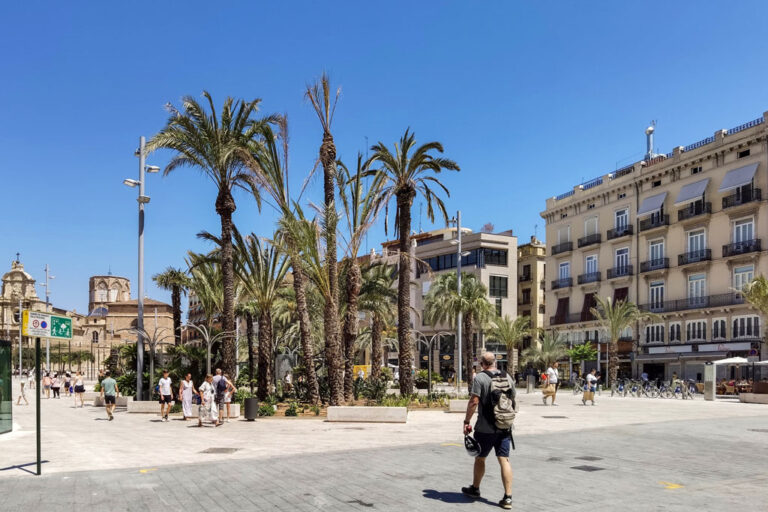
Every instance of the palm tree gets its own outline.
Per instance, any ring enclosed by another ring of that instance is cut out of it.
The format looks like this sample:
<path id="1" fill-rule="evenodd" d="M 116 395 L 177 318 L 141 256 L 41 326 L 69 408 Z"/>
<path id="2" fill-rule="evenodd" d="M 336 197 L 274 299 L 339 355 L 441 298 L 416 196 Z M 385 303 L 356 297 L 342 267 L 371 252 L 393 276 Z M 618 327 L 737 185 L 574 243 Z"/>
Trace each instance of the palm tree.
<path id="1" fill-rule="evenodd" d="M 209 111 L 194 98 L 184 97 L 180 111 L 169 104 L 168 108 L 170 115 L 164 128 L 149 140 L 148 147 L 150 151 L 164 148 L 172 150 L 174 155 L 164 170 L 164 176 L 181 167 L 193 167 L 198 169 L 214 183 L 217 189 L 215 208 L 220 217 L 221 231 L 221 267 L 224 291 L 222 317 L 222 329 L 226 332 L 235 332 L 235 282 L 233 260 L 232 229 L 232 216 L 236 209 L 233 189 L 238 188 L 251 192 L 260 206 L 257 184 L 252 175 L 244 168 L 241 148 L 252 147 L 262 125 L 271 122 L 274 118 L 254 119 L 260 100 L 245 101 L 226 98 L 219 119 L 212 98 L 208 92 L 204 90 L 203 95 L 207 101 Z M 236 375 L 235 344 L 234 338 L 226 338 L 223 343 L 223 368 L 226 374 Z"/>
<path id="2" fill-rule="evenodd" d="M 518 369 L 518 362 L 517 351 L 521 341 L 532 333 L 530 316 L 519 316 L 513 321 L 509 316 L 505 315 L 504 317 L 496 317 L 492 319 L 491 326 L 487 332 L 488 339 L 504 344 L 507 350 L 508 361 L 513 373 Z"/>
<path id="3" fill-rule="evenodd" d="M 541 333 L 540 338 L 540 342 L 524 350 L 522 354 L 522 358 L 525 363 L 530 363 L 540 369 L 544 369 L 567 356 L 567 345 L 565 341 L 556 330 Z"/>
<path id="4" fill-rule="evenodd" d="M 209 255 L 190 252 L 186 259 L 190 276 L 189 287 L 196 295 L 206 318 L 206 325 L 212 327 L 213 322 L 220 317 L 223 310 L 224 294 L 221 267 L 217 260 Z"/>
<path id="5" fill-rule="evenodd" d="M 435 206 L 446 223 L 448 218 L 444 203 L 433 187 L 440 189 L 449 197 L 449 190 L 434 176 L 445 170 L 459 170 L 459 166 L 451 160 L 433 156 L 431 152 L 443 153 L 443 146 L 438 142 L 430 142 L 417 147 L 413 133 L 408 129 L 391 152 L 381 141 L 372 147 L 373 154 L 369 160 L 368 165 L 378 162 L 381 167 L 377 172 L 382 175 L 381 202 L 388 206 L 389 200 L 394 197 L 396 202 L 395 234 L 399 236 L 398 289 L 398 331 L 400 378 L 400 391 L 402 395 L 413 393 L 413 378 L 411 372 L 413 364 L 413 355 L 410 320 L 410 280 L 411 210 L 414 199 L 419 194 L 423 196 L 426 202 L 428 219 L 434 223 Z"/>
<path id="6" fill-rule="evenodd" d="M 750 282 L 745 285 L 741 290 L 737 290 L 750 304 L 761 312 L 764 317 L 768 317 L 768 279 L 764 276 L 761 275 L 756 277 Z"/>
<path id="7" fill-rule="evenodd" d="M 384 264 L 373 264 L 365 269 L 362 275 L 362 282 L 359 297 L 359 309 L 368 313 L 371 319 L 370 333 L 371 351 L 371 377 L 376 380 L 380 379 L 383 356 L 382 334 L 387 324 L 393 321 L 395 316 L 395 305 L 397 298 L 397 294 L 394 288 L 394 268 Z"/>
<path id="8" fill-rule="evenodd" d="M 358 297 L 360 293 L 362 276 L 357 257 L 362 241 L 377 217 L 381 198 L 379 191 L 381 182 L 380 175 L 366 184 L 363 177 L 367 170 L 361 154 L 358 154 L 356 170 L 354 174 L 339 160 L 337 178 L 348 233 L 346 239 L 345 277 L 346 307 L 342 331 L 342 344 L 345 362 L 344 373 L 344 392 L 345 400 L 352 400 L 354 380 L 353 369 L 355 354 L 355 343 L 358 333 Z"/>
<path id="9" fill-rule="evenodd" d="M 471 390 L 473 362 L 477 351 L 476 342 L 472 342 L 474 326 L 484 326 L 495 314 L 495 308 L 487 299 L 488 290 L 485 286 L 474 274 L 462 273 L 462 282 L 461 297 L 457 291 L 457 273 L 450 272 L 436 276 L 425 299 L 424 316 L 427 323 L 433 326 L 443 323 L 448 323 L 454 329 L 458 312 L 462 313 L 462 333 L 464 341 L 463 354 L 465 366 L 464 370 L 468 384 Z"/>
<path id="10" fill-rule="evenodd" d="M 323 234 L 325 238 L 325 253 L 328 291 L 324 314 L 325 348 L 332 405 L 338 405 L 343 401 L 344 388 L 342 351 L 339 336 L 339 325 L 338 310 L 339 288 L 336 236 L 337 214 L 335 204 L 336 159 L 336 150 L 331 128 L 334 113 L 341 91 L 337 90 L 333 101 L 331 101 L 331 88 L 329 78 L 324 72 L 318 83 L 306 86 L 305 96 L 309 100 L 321 123 L 323 134 L 322 142 L 319 151 L 319 160 L 323 168 L 324 198 L 324 211 Z"/>
<path id="11" fill-rule="evenodd" d="M 173 313 L 173 324 L 175 345 L 181 345 L 181 295 L 186 294 L 186 290 L 189 286 L 189 277 L 186 272 L 180 269 L 169 266 L 163 273 L 155 274 L 152 278 L 160 289 L 171 290 Z"/>
<path id="12" fill-rule="evenodd" d="M 240 301 L 235 309 L 236 316 L 245 318 L 246 326 L 246 335 L 248 359 L 248 373 L 250 391 L 253 395 L 254 373 L 255 364 L 254 359 L 254 318 L 258 313 L 258 309 L 254 301 Z"/>
<path id="13" fill-rule="evenodd" d="M 265 400 L 269 394 L 273 379 L 272 371 L 273 363 L 273 333 L 272 310 L 288 268 L 288 263 L 282 252 L 275 247 L 263 243 L 253 234 L 244 238 L 235 230 L 236 253 L 235 262 L 235 272 L 242 283 L 245 295 L 252 300 L 258 313 L 258 382 L 257 395 L 260 400 Z"/>
<path id="14" fill-rule="evenodd" d="M 618 341 L 623 331 L 637 322 L 653 320 L 659 317 L 655 313 L 641 311 L 634 303 L 625 300 L 615 301 L 610 297 L 603 298 L 595 295 L 595 306 L 589 310 L 600 326 L 606 333 L 609 339 L 608 348 L 608 372 L 611 383 L 615 382 L 618 371 Z"/>

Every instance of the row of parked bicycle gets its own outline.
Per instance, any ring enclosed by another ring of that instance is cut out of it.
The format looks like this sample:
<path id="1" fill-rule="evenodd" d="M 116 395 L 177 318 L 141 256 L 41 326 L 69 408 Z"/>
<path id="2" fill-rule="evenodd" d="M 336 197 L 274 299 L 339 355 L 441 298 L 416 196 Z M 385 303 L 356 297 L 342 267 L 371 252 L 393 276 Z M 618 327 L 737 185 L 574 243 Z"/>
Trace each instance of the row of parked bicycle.
<path id="1" fill-rule="evenodd" d="M 695 381 L 691 380 L 657 381 L 648 381 L 629 379 L 619 379 L 611 385 L 611 396 L 625 397 L 629 396 L 633 397 L 689 399 L 693 399 L 696 394 L 699 394 Z M 577 379 L 576 384 L 573 389 L 574 394 L 579 394 L 586 390 L 586 381 L 583 379 Z"/>

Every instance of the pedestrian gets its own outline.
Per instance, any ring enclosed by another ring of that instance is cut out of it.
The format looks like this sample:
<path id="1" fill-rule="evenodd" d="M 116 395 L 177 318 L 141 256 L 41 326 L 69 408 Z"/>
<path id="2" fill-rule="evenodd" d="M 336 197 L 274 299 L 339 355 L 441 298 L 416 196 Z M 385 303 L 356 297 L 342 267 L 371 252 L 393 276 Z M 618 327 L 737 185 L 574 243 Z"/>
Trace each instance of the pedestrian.
<path id="1" fill-rule="evenodd" d="M 58 375 L 58 373 L 54 373 L 53 377 L 51 380 L 51 388 L 53 392 L 53 397 L 57 399 L 60 399 L 60 394 L 61 380 Z"/>
<path id="2" fill-rule="evenodd" d="M 363 369 L 359 369 L 361 370 L 358 370 L 357 375 L 358 380 L 363 381 L 365 378 L 365 373 Z"/>
<path id="3" fill-rule="evenodd" d="M 283 376 L 284 390 L 284 394 L 290 394 L 292 390 L 292 375 L 290 371 L 286 371 L 284 377 Z"/>
<path id="4" fill-rule="evenodd" d="M 79 370 L 76 374 L 74 379 L 75 407 L 77 407 L 78 397 L 80 401 L 80 407 L 84 407 L 84 396 L 85 388 L 83 378 Z"/>
<path id="5" fill-rule="evenodd" d="M 21 401 L 24 400 L 25 404 L 25 405 L 29 405 L 29 403 L 26 397 L 25 392 L 25 388 L 24 375 L 20 381 L 20 394 L 18 398 L 16 406 L 17 405 L 21 405 Z"/>
<path id="6" fill-rule="evenodd" d="M 163 370 L 163 376 L 158 383 L 160 397 L 159 399 L 161 415 L 161 421 L 168 421 L 168 416 L 173 403 L 172 382 L 169 376 L 168 370 Z"/>
<path id="7" fill-rule="evenodd" d="M 192 405 L 193 395 L 197 393 L 194 384 L 191 379 L 191 373 L 187 373 L 184 380 L 181 383 L 179 389 L 179 400 L 182 404 L 183 416 L 185 421 L 192 417 Z"/>
<path id="8" fill-rule="evenodd" d="M 67 372 L 65 374 L 64 380 L 64 384 L 65 392 L 67 397 L 70 397 L 72 394 L 71 373 Z"/>
<path id="9" fill-rule="evenodd" d="M 235 386 L 233 385 L 229 375 L 225 374 L 223 380 L 226 384 L 226 389 L 224 393 L 223 402 L 226 408 L 226 417 L 225 421 L 229 423 L 230 413 L 230 409 L 232 398 L 236 390 Z"/>
<path id="10" fill-rule="evenodd" d="M 543 401 L 544 405 L 547 405 L 547 398 L 550 397 L 552 398 L 551 402 L 554 407 L 557 390 L 559 385 L 558 378 L 558 371 L 559 363 L 555 361 L 546 371 L 546 383 L 543 392 Z"/>
<path id="11" fill-rule="evenodd" d="M 114 419 L 113 412 L 116 405 L 116 399 L 119 394 L 119 389 L 115 379 L 111 378 L 111 373 L 108 369 L 104 374 L 104 378 L 101 382 L 101 395 L 105 405 L 105 409 L 110 422 Z"/>
<path id="12" fill-rule="evenodd" d="M 597 384 L 596 369 L 592 369 L 586 376 L 586 381 L 585 388 L 582 400 L 583 405 L 586 405 L 587 400 L 591 400 L 593 407 L 595 404 L 594 398 Z"/>
<path id="13" fill-rule="evenodd" d="M 35 370 L 33 369 L 29 371 L 28 376 L 28 389 L 35 389 Z"/>
<path id="14" fill-rule="evenodd" d="M 473 432 L 470 422 L 475 410 L 479 408 L 474 430 L 474 437 L 480 446 L 480 452 L 475 458 L 473 473 L 473 483 L 469 486 L 461 489 L 464 494 L 474 498 L 480 498 L 480 485 L 485 472 L 485 460 L 493 448 L 501 469 L 502 482 L 504 487 L 504 495 L 499 504 L 503 509 L 511 509 L 511 488 L 513 475 L 509 459 L 511 443 L 511 430 L 499 430 L 496 425 L 492 393 L 494 378 L 501 377 L 506 379 L 509 391 L 508 395 L 513 401 L 516 394 L 513 381 L 509 375 L 504 372 L 500 372 L 496 367 L 496 358 L 493 353 L 487 352 L 480 357 L 480 364 L 483 371 L 474 378 L 466 413 L 463 429 L 465 436 Z"/>
<path id="15" fill-rule="evenodd" d="M 46 372 L 44 375 L 43 380 L 42 382 L 46 399 L 50 399 L 51 388 L 52 380 L 49 373 Z"/>
<path id="16" fill-rule="evenodd" d="M 205 380 L 201 385 L 198 390 L 201 401 L 199 408 L 198 420 L 199 418 L 198 426 L 202 428 L 204 420 L 212 422 L 216 426 L 220 425 L 218 414 L 218 408 L 215 402 L 215 398 L 216 392 L 213 383 L 213 377 L 211 374 L 207 374 Z"/>
<path id="17" fill-rule="evenodd" d="M 215 395 L 215 399 L 216 405 L 218 410 L 217 415 L 219 418 L 223 415 L 224 397 L 227 387 L 226 379 L 224 377 L 220 368 L 216 368 L 216 374 L 213 378 L 212 383 L 214 387 Z"/>

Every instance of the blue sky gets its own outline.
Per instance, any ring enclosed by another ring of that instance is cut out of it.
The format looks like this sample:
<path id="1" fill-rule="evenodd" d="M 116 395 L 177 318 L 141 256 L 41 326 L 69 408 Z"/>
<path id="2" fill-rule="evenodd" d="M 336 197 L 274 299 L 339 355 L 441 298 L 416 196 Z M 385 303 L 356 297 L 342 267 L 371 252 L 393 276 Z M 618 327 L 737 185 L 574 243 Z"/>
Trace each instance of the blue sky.
<path id="1" fill-rule="evenodd" d="M 46 262 L 53 268 L 52 300 L 57 306 L 86 311 L 88 276 L 108 272 L 129 277 L 136 288 L 136 192 L 122 185 L 123 178 L 136 178 L 138 165 L 133 153 L 140 135 L 152 136 L 165 122 L 164 104 L 208 89 L 219 103 L 227 96 L 263 99 L 262 111 L 287 113 L 290 121 L 292 186 L 296 191 L 313 165 L 321 139 L 320 125 L 303 96 L 304 85 L 326 70 L 343 92 L 333 127 L 339 156 L 352 163 L 357 152 L 379 140 L 391 145 L 410 125 L 419 141 L 438 140 L 463 171 L 443 178 L 452 193 L 446 204 L 451 212 L 461 207 L 466 225 L 476 230 L 489 221 L 499 230 L 512 228 L 523 242 L 537 229 L 541 237 L 545 226 L 539 215 L 547 198 L 640 158 L 644 151 L 644 129 L 652 118 L 658 121 L 656 144 L 662 153 L 760 116 L 768 107 L 765 24 L 768 8 L 765 2 L 403 2 L 227 2 L 224 8 L 209 2 L 62 3 L 18 2 L 3 5 L 0 23 L 0 171 L 3 194 L 0 203 L 0 272 L 6 271 L 18 250 L 27 269 L 41 282 Z M 214 210 L 215 190 L 198 172 L 185 169 L 166 177 L 149 176 L 146 240 L 146 278 L 170 265 L 182 266 L 186 251 L 210 248 L 195 238 L 197 231 L 220 229 Z M 268 209 L 258 212 L 251 200 L 240 194 L 235 219 L 241 231 L 270 235 L 275 217 Z M 368 248 L 378 246 L 385 236 L 380 222 L 369 235 Z M 321 181 L 312 181 L 305 199 L 319 201 Z M 157 152 L 147 163 L 164 166 L 170 155 Z M 163 300 L 170 297 L 149 284 L 148 295 Z M 414 230 L 419 228 L 419 200 L 414 206 Z M 422 217 L 421 228 L 432 226 Z"/>

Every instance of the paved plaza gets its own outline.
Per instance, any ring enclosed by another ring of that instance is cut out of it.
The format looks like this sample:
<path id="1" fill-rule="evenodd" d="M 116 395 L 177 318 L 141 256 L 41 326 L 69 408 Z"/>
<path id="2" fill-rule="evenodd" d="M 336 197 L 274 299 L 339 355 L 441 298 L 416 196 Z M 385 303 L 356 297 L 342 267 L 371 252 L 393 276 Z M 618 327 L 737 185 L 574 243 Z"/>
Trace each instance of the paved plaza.
<path id="1" fill-rule="evenodd" d="M 432 411 L 411 411 L 407 424 L 335 424 L 312 418 L 235 420 L 219 428 L 200 428 L 178 419 L 162 424 L 157 416 L 117 413 L 115 422 L 106 422 L 103 408 L 74 408 L 72 399 L 42 400 L 43 430 L 43 477 L 34 477 L 34 406 L 14 408 L 15 431 L 0 437 L 0 489 L 6 510 L 197 510 L 215 508 L 235 510 L 493 510 L 502 493 L 497 463 L 489 458 L 480 501 L 472 502 L 460 495 L 460 487 L 470 482 L 472 460 L 464 451 L 460 432 L 463 415 Z M 729 400 L 716 402 L 598 397 L 598 405 L 585 407 L 569 392 L 560 392 L 558 407 L 542 406 L 539 393 L 520 395 L 521 408 L 515 437 L 517 448 L 511 457 L 516 476 L 513 489 L 514 509 L 588 510 L 608 506 L 622 510 L 756 510 L 768 501 L 768 407 Z"/>

